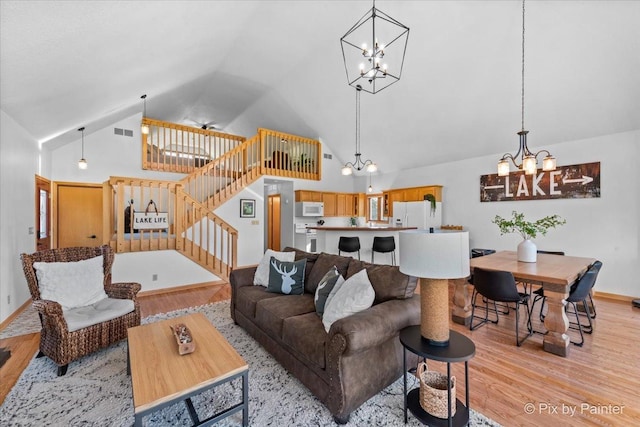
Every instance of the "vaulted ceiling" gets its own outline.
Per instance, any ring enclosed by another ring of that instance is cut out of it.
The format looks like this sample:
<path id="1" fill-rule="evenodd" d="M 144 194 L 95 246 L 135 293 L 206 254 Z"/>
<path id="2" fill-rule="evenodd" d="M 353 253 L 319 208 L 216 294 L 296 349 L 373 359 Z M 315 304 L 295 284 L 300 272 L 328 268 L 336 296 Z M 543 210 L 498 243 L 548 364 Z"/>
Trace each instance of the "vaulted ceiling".
<path id="1" fill-rule="evenodd" d="M 323 140 L 341 161 L 352 161 L 355 148 L 355 90 L 347 84 L 339 39 L 373 4 L 369 1 L 1 1 L 0 107 L 45 146 L 56 147 L 77 139 L 77 127 L 86 126 L 88 134 L 142 110 L 140 95 L 147 94 L 147 116 L 186 124 L 214 122 L 228 132 L 251 137 L 259 126 Z M 376 7 L 411 28 L 401 81 L 376 95 L 362 93 L 362 156 L 376 161 L 383 172 L 516 150 L 520 127 L 521 53 L 521 1 L 420 1 L 378 0 Z M 529 143 L 533 148 L 640 128 L 640 1 L 538 1 L 526 2 L 525 127 L 530 131 Z"/>

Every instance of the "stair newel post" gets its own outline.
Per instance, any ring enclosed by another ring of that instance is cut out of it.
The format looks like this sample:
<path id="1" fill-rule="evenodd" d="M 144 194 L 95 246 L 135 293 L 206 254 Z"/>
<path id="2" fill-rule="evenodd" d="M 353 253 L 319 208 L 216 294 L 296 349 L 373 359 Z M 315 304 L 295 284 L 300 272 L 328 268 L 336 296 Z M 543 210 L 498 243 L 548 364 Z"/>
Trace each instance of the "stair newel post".
<path id="1" fill-rule="evenodd" d="M 184 250 L 183 234 L 185 230 L 184 221 L 184 214 L 185 206 L 184 193 L 183 189 L 182 184 L 176 184 L 175 189 L 175 213 L 174 211 L 176 228 L 175 232 L 176 238 L 176 249 L 180 251 Z"/>

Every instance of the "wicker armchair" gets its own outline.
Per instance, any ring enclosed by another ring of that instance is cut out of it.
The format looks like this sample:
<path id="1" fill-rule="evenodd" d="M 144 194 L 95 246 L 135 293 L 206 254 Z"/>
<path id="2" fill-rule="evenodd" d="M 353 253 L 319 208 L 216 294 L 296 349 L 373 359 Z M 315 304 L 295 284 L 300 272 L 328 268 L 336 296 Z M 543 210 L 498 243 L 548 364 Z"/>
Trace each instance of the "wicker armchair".
<path id="1" fill-rule="evenodd" d="M 78 247 L 46 250 L 30 254 L 22 254 L 21 258 L 25 275 L 33 301 L 33 305 L 39 313 L 42 327 L 40 341 L 40 351 L 37 357 L 47 356 L 58 365 L 58 376 L 64 375 L 70 362 L 126 338 L 128 328 L 140 325 L 140 309 L 136 297 L 142 286 L 137 283 L 111 283 L 111 270 L 114 259 L 113 249 L 106 245 L 99 247 Z M 134 310 L 119 317 L 89 326 L 70 332 L 63 314 L 62 306 L 57 302 L 41 299 L 36 271 L 33 265 L 36 262 L 74 262 L 88 259 L 99 256 L 103 256 L 104 288 L 108 298 L 121 299 L 131 299 L 134 304 Z"/>

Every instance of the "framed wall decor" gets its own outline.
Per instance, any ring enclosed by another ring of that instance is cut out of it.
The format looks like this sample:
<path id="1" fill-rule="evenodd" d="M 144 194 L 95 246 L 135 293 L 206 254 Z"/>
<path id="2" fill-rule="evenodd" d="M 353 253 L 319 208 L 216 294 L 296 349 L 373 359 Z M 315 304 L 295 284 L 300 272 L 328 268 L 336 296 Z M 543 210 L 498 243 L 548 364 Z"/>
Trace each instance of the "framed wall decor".
<path id="1" fill-rule="evenodd" d="M 241 199 L 240 202 L 240 217 L 243 218 L 255 218 L 255 200 L 253 199 Z"/>

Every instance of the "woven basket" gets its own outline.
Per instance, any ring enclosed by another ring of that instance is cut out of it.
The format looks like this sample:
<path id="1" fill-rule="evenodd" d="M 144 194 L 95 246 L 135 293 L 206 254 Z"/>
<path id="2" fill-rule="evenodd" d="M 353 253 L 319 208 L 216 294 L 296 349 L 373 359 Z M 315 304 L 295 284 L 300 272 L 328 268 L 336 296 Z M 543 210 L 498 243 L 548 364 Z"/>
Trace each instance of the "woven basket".
<path id="1" fill-rule="evenodd" d="M 429 371 L 426 362 L 421 362 L 418 366 L 416 373 L 420 382 L 420 390 L 419 394 L 421 407 L 428 413 L 435 417 L 444 419 L 448 418 L 447 402 L 448 398 L 447 385 L 447 375 L 433 371 Z M 453 417 L 456 412 L 456 378 L 451 376 L 451 416 Z"/>

